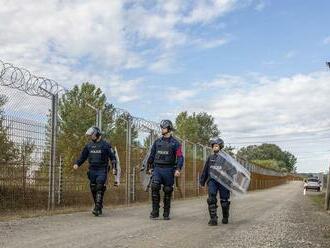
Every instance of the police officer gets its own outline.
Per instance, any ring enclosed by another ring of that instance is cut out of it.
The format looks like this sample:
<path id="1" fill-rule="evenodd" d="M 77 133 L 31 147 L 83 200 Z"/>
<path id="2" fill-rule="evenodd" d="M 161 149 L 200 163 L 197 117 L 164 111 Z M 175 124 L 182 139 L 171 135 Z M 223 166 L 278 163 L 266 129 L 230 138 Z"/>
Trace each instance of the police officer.
<path id="1" fill-rule="evenodd" d="M 112 149 L 111 144 L 102 139 L 101 132 L 98 127 L 92 127 L 87 130 L 86 135 L 92 140 L 86 145 L 81 153 L 80 158 L 76 162 L 73 169 L 77 170 L 88 158 L 89 166 L 89 170 L 87 174 L 90 182 L 90 188 L 94 201 L 95 206 L 92 212 L 96 217 L 102 214 L 104 192 L 106 191 L 106 185 L 108 173 L 110 169 L 109 162 L 109 157 L 111 162 L 114 176 L 117 172 L 116 163 L 116 158 Z"/>
<path id="2" fill-rule="evenodd" d="M 184 159 L 183 157 L 181 144 L 172 135 L 172 131 L 174 130 L 172 122 L 169 120 L 163 120 L 160 125 L 162 132 L 162 137 L 156 140 L 153 145 L 151 151 L 150 155 L 148 159 L 148 165 L 149 173 L 152 173 L 151 191 L 152 199 L 152 211 L 150 215 L 151 220 L 159 217 L 160 199 L 160 191 L 163 184 L 164 198 L 164 209 L 163 216 L 164 220 L 169 220 L 171 200 L 173 189 L 174 181 L 174 177 L 179 177 L 183 164 Z"/>
<path id="3" fill-rule="evenodd" d="M 215 138 L 210 141 L 213 152 L 213 154 L 209 156 L 206 162 L 201 175 L 200 179 L 200 183 L 203 188 L 207 182 L 208 188 L 208 197 L 207 201 L 210 218 L 208 225 L 212 226 L 216 226 L 218 224 L 217 207 L 217 193 L 220 192 L 220 200 L 222 211 L 223 216 L 222 221 L 223 224 L 228 224 L 230 200 L 229 202 L 230 195 L 230 191 L 221 184 L 212 178 L 210 178 L 210 167 L 215 166 L 215 162 L 219 154 L 220 150 L 224 148 L 224 141 L 219 138 Z"/>

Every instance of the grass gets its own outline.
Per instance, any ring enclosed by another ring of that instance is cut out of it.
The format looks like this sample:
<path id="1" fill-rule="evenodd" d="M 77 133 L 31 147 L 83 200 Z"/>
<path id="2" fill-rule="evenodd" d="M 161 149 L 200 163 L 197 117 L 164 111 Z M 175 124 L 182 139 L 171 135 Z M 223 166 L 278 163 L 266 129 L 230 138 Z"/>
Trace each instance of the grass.
<path id="1" fill-rule="evenodd" d="M 310 196 L 310 197 L 313 203 L 319 207 L 322 208 L 324 208 L 325 200 L 325 193 L 319 193 L 321 194 L 311 195 Z"/>

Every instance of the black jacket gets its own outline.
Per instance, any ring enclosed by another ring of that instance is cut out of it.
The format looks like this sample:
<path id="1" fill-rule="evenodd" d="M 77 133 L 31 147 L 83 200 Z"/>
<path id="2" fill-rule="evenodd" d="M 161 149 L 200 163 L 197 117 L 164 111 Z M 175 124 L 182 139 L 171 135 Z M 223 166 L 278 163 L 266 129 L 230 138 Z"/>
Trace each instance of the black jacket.
<path id="1" fill-rule="evenodd" d="M 111 144 L 102 139 L 100 141 L 96 142 L 91 142 L 86 145 L 81 153 L 80 157 L 76 162 L 77 165 L 80 166 L 88 159 L 89 163 L 89 168 L 93 169 L 104 168 L 109 166 L 109 158 L 111 162 L 114 169 L 118 169 L 116 167 L 116 157 L 112 148 Z"/>

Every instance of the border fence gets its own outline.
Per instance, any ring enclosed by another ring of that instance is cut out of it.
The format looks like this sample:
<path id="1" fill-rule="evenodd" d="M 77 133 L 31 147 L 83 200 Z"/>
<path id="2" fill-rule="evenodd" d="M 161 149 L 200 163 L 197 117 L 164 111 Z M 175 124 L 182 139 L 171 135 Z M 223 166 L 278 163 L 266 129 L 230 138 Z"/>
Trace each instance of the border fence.
<path id="1" fill-rule="evenodd" d="M 61 117 L 58 110 L 59 100 L 67 91 L 62 86 L 53 80 L 35 76 L 25 69 L 0 61 L 0 216 L 4 216 L 19 213 L 46 211 L 50 213 L 55 210 L 73 208 L 88 207 L 91 203 L 88 180 L 86 176 L 87 166 L 83 166 L 77 173 L 70 170 L 74 162 L 73 158 L 68 158 L 63 150 L 58 150 L 59 138 L 62 131 L 60 129 Z M 113 108 L 111 112 L 111 120 L 108 124 L 102 117 L 102 110 L 94 106 L 88 106 L 93 110 L 90 117 L 93 121 L 90 125 L 103 125 L 116 132 L 116 139 L 111 141 L 113 146 L 117 148 L 121 166 L 121 182 L 119 187 L 112 187 L 112 177 L 109 183 L 110 189 L 106 191 L 105 205 L 130 204 L 149 200 L 149 194 L 142 189 L 139 174 L 142 161 L 146 154 L 147 148 L 159 135 L 159 123 L 132 116 L 128 111 L 118 108 Z M 208 147 L 179 138 L 182 143 L 185 164 L 181 176 L 175 185 L 174 198 L 177 199 L 197 196 L 205 194 L 205 189 L 199 187 L 199 176 L 208 155 L 211 151 Z M 259 167 L 237 158 L 241 164 L 251 172 L 250 190 L 262 189 L 278 185 L 298 178 L 293 175 L 282 173 Z M 83 129 L 87 129 L 90 124 L 82 122 Z M 67 141 L 69 146 L 70 142 L 69 137 Z M 82 146 L 75 149 L 80 150 Z"/>

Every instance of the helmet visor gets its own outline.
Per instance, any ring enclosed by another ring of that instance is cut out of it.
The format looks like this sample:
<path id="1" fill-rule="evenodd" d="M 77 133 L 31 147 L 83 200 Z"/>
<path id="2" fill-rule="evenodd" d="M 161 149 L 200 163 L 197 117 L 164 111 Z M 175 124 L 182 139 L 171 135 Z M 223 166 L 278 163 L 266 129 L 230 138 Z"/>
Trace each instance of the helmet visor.
<path id="1" fill-rule="evenodd" d="M 95 131 L 94 128 L 92 128 L 92 127 L 88 129 L 85 134 L 87 136 L 92 136 L 93 135 Z"/>

